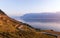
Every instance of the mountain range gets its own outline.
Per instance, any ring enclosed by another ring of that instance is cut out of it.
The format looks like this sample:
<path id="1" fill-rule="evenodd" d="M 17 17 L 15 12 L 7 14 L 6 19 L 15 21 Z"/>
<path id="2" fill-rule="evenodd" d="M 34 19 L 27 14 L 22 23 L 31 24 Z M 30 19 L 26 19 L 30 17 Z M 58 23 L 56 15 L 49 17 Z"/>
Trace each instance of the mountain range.
<path id="1" fill-rule="evenodd" d="M 32 22 L 60 22 L 60 13 L 30 13 L 26 14 L 22 16 L 21 15 L 21 19 L 25 20 L 23 21 Z"/>

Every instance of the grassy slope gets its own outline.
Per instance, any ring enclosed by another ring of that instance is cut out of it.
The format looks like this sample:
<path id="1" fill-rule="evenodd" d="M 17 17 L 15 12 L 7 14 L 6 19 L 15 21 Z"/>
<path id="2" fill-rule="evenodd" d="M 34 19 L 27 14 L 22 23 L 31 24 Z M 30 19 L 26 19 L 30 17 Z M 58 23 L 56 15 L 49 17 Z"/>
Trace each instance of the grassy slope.
<path id="1" fill-rule="evenodd" d="M 51 36 L 38 32 L 25 24 L 21 22 L 19 22 L 15 20 L 11 19 L 8 17 L 3 15 L 2 19 L 0 19 L 0 38 L 56 38 L 52 36 Z M 15 26 L 16 24 L 22 25 L 24 26 L 20 29 L 17 29 Z M 3 21 L 3 19 L 4 19 L 4 20 Z M 21 30 L 22 29 L 24 30 Z"/>

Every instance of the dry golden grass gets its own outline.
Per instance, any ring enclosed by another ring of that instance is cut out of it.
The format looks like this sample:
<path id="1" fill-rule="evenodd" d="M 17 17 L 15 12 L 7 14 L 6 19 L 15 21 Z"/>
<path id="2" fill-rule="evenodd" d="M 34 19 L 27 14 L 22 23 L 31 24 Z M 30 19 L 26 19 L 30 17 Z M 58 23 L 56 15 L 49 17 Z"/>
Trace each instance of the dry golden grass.
<path id="1" fill-rule="evenodd" d="M 54 36 L 50 36 L 42 33 L 38 31 L 37 31 L 34 29 L 30 27 L 29 26 L 29 25 L 23 23 L 15 20 L 9 17 L 0 10 L 0 12 L 2 12 L 0 15 L 0 38 L 56 38 Z M 19 29 L 17 26 L 15 25 L 19 25 L 19 27 Z M 22 27 L 20 27 L 21 26 L 22 24 Z"/>

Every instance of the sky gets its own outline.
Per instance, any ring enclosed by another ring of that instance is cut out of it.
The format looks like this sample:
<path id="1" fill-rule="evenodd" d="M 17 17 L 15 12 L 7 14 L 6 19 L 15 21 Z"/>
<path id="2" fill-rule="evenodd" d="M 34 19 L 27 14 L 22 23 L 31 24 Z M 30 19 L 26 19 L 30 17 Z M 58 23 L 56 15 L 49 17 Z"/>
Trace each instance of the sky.
<path id="1" fill-rule="evenodd" d="M 15 15 L 16 16 L 20 16 L 27 13 L 35 13 L 48 12 L 55 12 L 60 11 L 60 0 L 0 0 L 0 9 L 4 11 L 7 15 L 14 16 Z"/>

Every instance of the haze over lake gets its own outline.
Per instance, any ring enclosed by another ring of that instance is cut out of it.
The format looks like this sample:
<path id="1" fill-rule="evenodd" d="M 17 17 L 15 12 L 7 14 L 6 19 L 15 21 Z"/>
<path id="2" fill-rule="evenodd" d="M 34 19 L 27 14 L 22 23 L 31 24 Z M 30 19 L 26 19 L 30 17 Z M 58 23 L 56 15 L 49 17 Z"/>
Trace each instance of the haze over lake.
<path id="1" fill-rule="evenodd" d="M 30 25 L 33 27 L 38 28 L 44 30 L 50 30 L 59 31 L 60 33 L 60 14 L 54 13 L 39 13 L 41 14 L 35 13 L 37 14 L 34 13 L 32 14 L 27 14 L 21 17 L 12 17 L 15 18 L 17 20 L 21 21 Z M 32 18 L 34 19 L 29 19 Z M 35 20 L 35 18 L 36 18 L 36 19 Z M 39 18 L 39 19 L 38 20 L 38 18 Z M 44 19 L 43 20 L 43 18 L 44 18 Z"/>
<path id="2" fill-rule="evenodd" d="M 54 22 L 45 22 L 47 23 L 43 22 L 26 22 L 21 19 L 16 19 L 19 21 L 21 21 L 30 25 L 33 27 L 38 28 L 44 30 L 50 30 L 59 31 L 60 33 L 60 23 Z"/>

